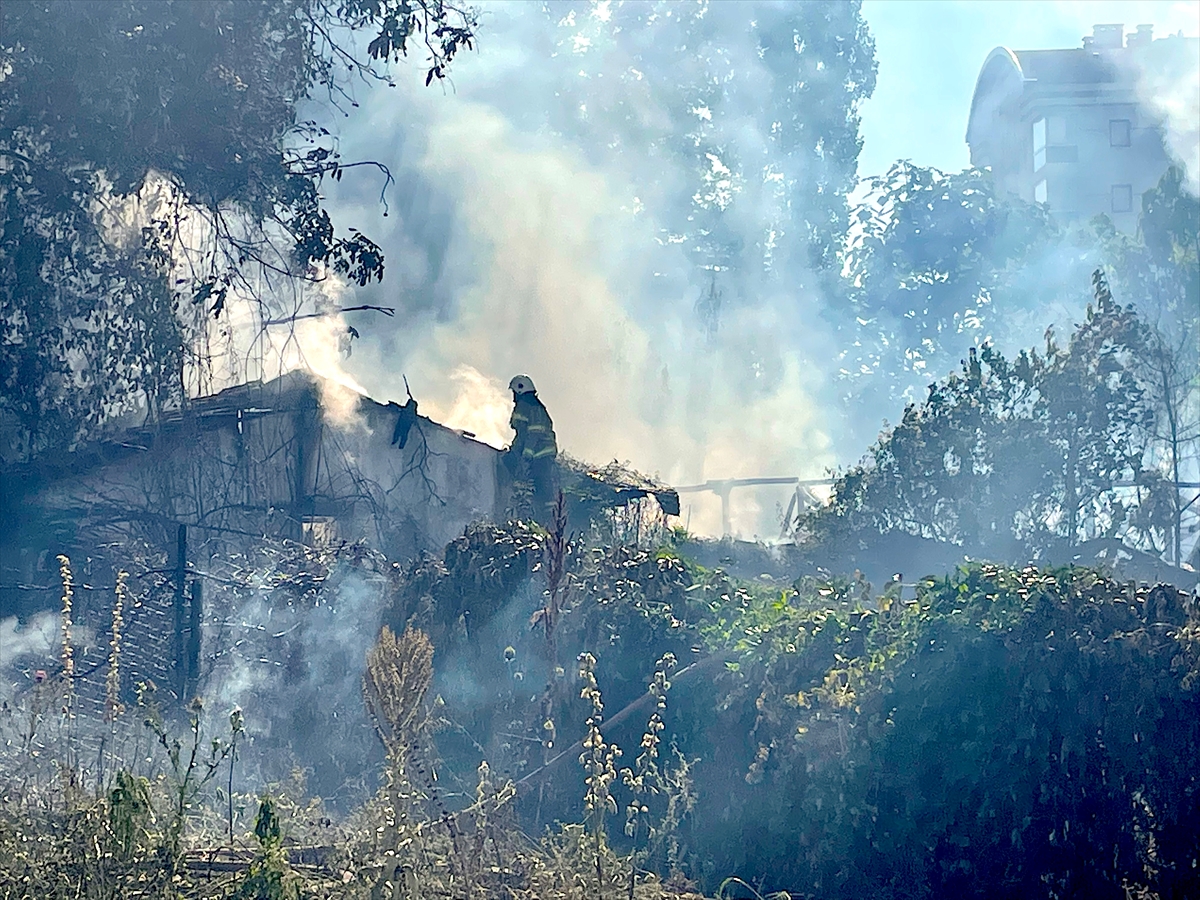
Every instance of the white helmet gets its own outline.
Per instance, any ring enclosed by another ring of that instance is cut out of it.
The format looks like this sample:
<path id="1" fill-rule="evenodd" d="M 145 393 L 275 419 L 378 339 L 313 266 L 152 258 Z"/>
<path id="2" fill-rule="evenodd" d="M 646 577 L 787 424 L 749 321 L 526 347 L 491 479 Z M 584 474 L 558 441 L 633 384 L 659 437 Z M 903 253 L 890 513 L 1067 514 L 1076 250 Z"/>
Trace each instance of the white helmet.
<path id="1" fill-rule="evenodd" d="M 531 378 L 526 375 L 517 375 L 511 379 L 509 386 L 510 390 L 516 394 L 536 393 L 536 389 Z"/>

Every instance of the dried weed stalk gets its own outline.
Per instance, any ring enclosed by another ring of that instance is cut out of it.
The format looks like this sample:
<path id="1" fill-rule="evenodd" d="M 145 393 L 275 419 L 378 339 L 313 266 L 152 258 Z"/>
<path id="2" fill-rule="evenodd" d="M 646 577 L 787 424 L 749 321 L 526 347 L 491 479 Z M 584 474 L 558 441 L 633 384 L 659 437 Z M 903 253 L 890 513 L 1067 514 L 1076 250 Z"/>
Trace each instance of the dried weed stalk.
<path id="1" fill-rule="evenodd" d="M 204 788 L 215 776 L 222 765 L 232 752 L 237 735 L 234 717 L 230 718 L 231 734 L 230 740 L 212 738 L 204 750 L 203 701 L 197 696 L 188 706 L 188 721 L 190 738 L 186 744 L 178 738 L 171 736 L 156 699 L 156 688 L 151 682 L 138 685 L 139 706 L 143 709 L 145 726 L 150 729 L 165 752 L 170 766 L 167 776 L 169 781 L 170 809 L 167 819 L 165 850 L 167 869 L 173 871 L 181 860 L 183 834 L 190 810 Z"/>
<path id="2" fill-rule="evenodd" d="M 598 898 L 603 892 L 604 878 L 603 863 L 606 847 L 605 819 L 608 814 L 617 812 L 616 802 L 611 793 L 611 788 L 618 778 L 615 763 L 622 751 L 614 744 L 606 743 L 600 730 L 603 719 L 603 700 L 595 675 L 596 658 L 591 654 L 585 652 L 579 656 L 579 676 L 583 683 L 580 696 L 591 703 L 592 711 L 586 721 L 587 731 L 580 760 L 586 771 L 585 814 L 593 845 Z"/>
<path id="3" fill-rule="evenodd" d="M 622 781 L 631 790 L 631 798 L 626 810 L 625 833 L 633 840 L 634 850 L 630 856 L 630 868 L 628 888 L 628 898 L 633 899 L 639 857 L 648 855 L 651 847 L 662 835 L 649 821 L 649 808 L 646 802 L 650 796 L 670 792 L 663 789 L 668 786 L 658 765 L 661 734 L 665 727 L 663 718 L 667 705 L 667 696 L 671 686 L 669 678 L 678 663 L 673 653 L 667 653 L 658 660 L 649 690 L 656 700 L 655 708 L 648 722 L 640 744 L 641 751 L 633 767 L 622 770 Z M 638 837 L 644 826 L 647 833 L 647 848 L 644 854 L 638 853 Z"/>
<path id="4" fill-rule="evenodd" d="M 120 661 L 122 649 L 124 622 L 123 616 L 125 605 L 128 599 L 127 572 L 121 570 L 117 576 L 113 609 L 111 619 L 111 638 L 109 644 L 108 669 L 105 684 L 105 722 L 115 723 L 125 709 L 121 702 Z"/>
<path id="5" fill-rule="evenodd" d="M 390 756 L 398 758 L 413 747 L 428 721 L 425 698 L 432 679 L 433 646 L 426 634 L 409 627 L 398 637 L 385 625 L 376 644 L 368 652 L 366 673 L 364 679 L 364 697 L 375 726 Z"/>
<path id="6" fill-rule="evenodd" d="M 60 554 L 58 558 L 62 588 L 60 627 L 61 631 L 60 652 L 61 715 L 63 742 L 63 753 L 59 761 L 63 792 L 68 804 L 73 804 L 77 799 L 76 795 L 79 787 L 77 762 L 73 748 L 71 726 L 75 717 L 74 706 L 74 686 L 75 666 L 72 630 L 73 626 L 73 608 L 74 588 L 73 577 L 69 557 Z"/>

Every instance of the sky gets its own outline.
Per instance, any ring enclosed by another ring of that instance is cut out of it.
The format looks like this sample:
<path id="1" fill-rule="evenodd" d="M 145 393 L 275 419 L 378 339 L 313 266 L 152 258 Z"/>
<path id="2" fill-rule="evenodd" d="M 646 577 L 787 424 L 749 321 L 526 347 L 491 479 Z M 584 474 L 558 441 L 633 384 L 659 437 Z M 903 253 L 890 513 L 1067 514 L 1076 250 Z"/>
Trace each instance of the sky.
<path id="1" fill-rule="evenodd" d="M 859 160 L 860 177 L 881 174 L 899 158 L 948 171 L 958 171 L 970 164 L 965 136 L 973 89 L 980 69 L 989 52 L 997 46 L 1026 50 L 1077 47 L 1095 24 L 1122 23 L 1129 32 L 1139 24 L 1154 24 L 1156 38 L 1182 30 L 1187 37 L 1200 34 L 1200 2 L 1148 2 L 1141 0 L 891 0 L 864 0 L 863 12 L 876 42 L 878 77 L 874 96 L 863 104 L 861 134 L 865 143 Z"/>

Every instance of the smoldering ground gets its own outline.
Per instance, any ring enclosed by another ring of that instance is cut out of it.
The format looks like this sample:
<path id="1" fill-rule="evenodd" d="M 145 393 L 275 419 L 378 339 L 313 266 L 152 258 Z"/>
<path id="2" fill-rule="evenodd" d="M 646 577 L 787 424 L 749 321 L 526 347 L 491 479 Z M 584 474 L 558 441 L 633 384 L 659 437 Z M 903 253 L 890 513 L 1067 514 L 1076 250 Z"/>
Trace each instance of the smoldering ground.
<path id="1" fill-rule="evenodd" d="M 271 571 L 255 573 L 259 583 L 235 589 L 218 579 L 206 591 L 199 678 L 203 739 L 231 740 L 228 718 L 233 709 L 242 709 L 246 729 L 239 738 L 233 790 L 253 794 L 267 785 L 285 783 L 301 773 L 308 791 L 327 800 L 333 809 L 351 808 L 374 791 L 384 754 L 362 699 L 362 676 L 367 651 L 377 638 L 386 600 L 385 579 L 347 564 L 335 564 L 315 591 L 300 595 L 271 582 Z M 0 622 L 0 698 L 6 714 L 2 724 L 8 753 L 21 748 L 32 734 L 55 726 L 54 740 L 67 741 L 57 710 L 60 703 L 70 708 L 70 743 L 59 748 L 81 761 L 81 778 L 103 784 L 112 754 L 118 753 L 134 771 L 156 771 L 168 763 L 141 722 L 154 706 L 166 717 L 170 738 L 187 739 L 186 715 L 172 699 L 172 684 L 155 685 L 145 674 L 155 666 L 155 646 L 143 646 L 125 630 L 114 683 L 108 645 L 96 649 L 96 629 L 74 623 L 69 636 L 78 665 L 68 695 L 61 682 L 63 635 L 59 613 L 45 611 L 20 624 L 13 617 Z M 112 722 L 105 715 L 105 694 L 125 705 Z M 126 628 L 137 621 L 144 609 L 126 608 Z M 147 599 L 133 595 L 131 605 Z"/>
<path id="2" fill-rule="evenodd" d="M 339 807 L 361 801 L 373 788 L 384 755 L 366 711 L 362 693 L 362 674 L 368 649 L 377 638 L 386 596 L 381 579 L 339 564 L 311 600 L 281 602 L 267 590 L 248 598 L 214 597 L 213 619 L 206 631 L 206 648 L 213 661 L 206 689 L 213 715 L 219 716 L 236 707 L 243 709 L 246 725 L 245 745 L 239 752 L 242 774 L 238 780 L 248 788 L 287 780 L 294 767 L 306 773 L 308 789 Z"/>

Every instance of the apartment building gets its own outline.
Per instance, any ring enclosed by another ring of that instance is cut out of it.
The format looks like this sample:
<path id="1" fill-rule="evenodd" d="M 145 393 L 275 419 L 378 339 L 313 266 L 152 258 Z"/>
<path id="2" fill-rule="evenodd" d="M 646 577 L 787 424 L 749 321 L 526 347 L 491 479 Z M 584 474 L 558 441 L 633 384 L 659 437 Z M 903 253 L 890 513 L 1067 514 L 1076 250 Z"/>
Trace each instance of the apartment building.
<path id="1" fill-rule="evenodd" d="M 1061 222 L 1107 214 L 1118 228 L 1129 233 L 1136 230 L 1141 194 L 1156 184 L 1172 162 L 1164 145 L 1163 119 L 1148 101 L 1153 85 L 1180 74 L 1194 55 L 1196 39 L 1178 35 L 1155 40 L 1151 25 L 1141 25 L 1127 35 L 1123 25 L 1097 25 L 1079 48 L 1021 51 L 998 46 L 987 56 L 976 82 L 966 137 L 972 166 L 991 168 L 999 191 L 1028 202 L 1046 203 Z"/>

